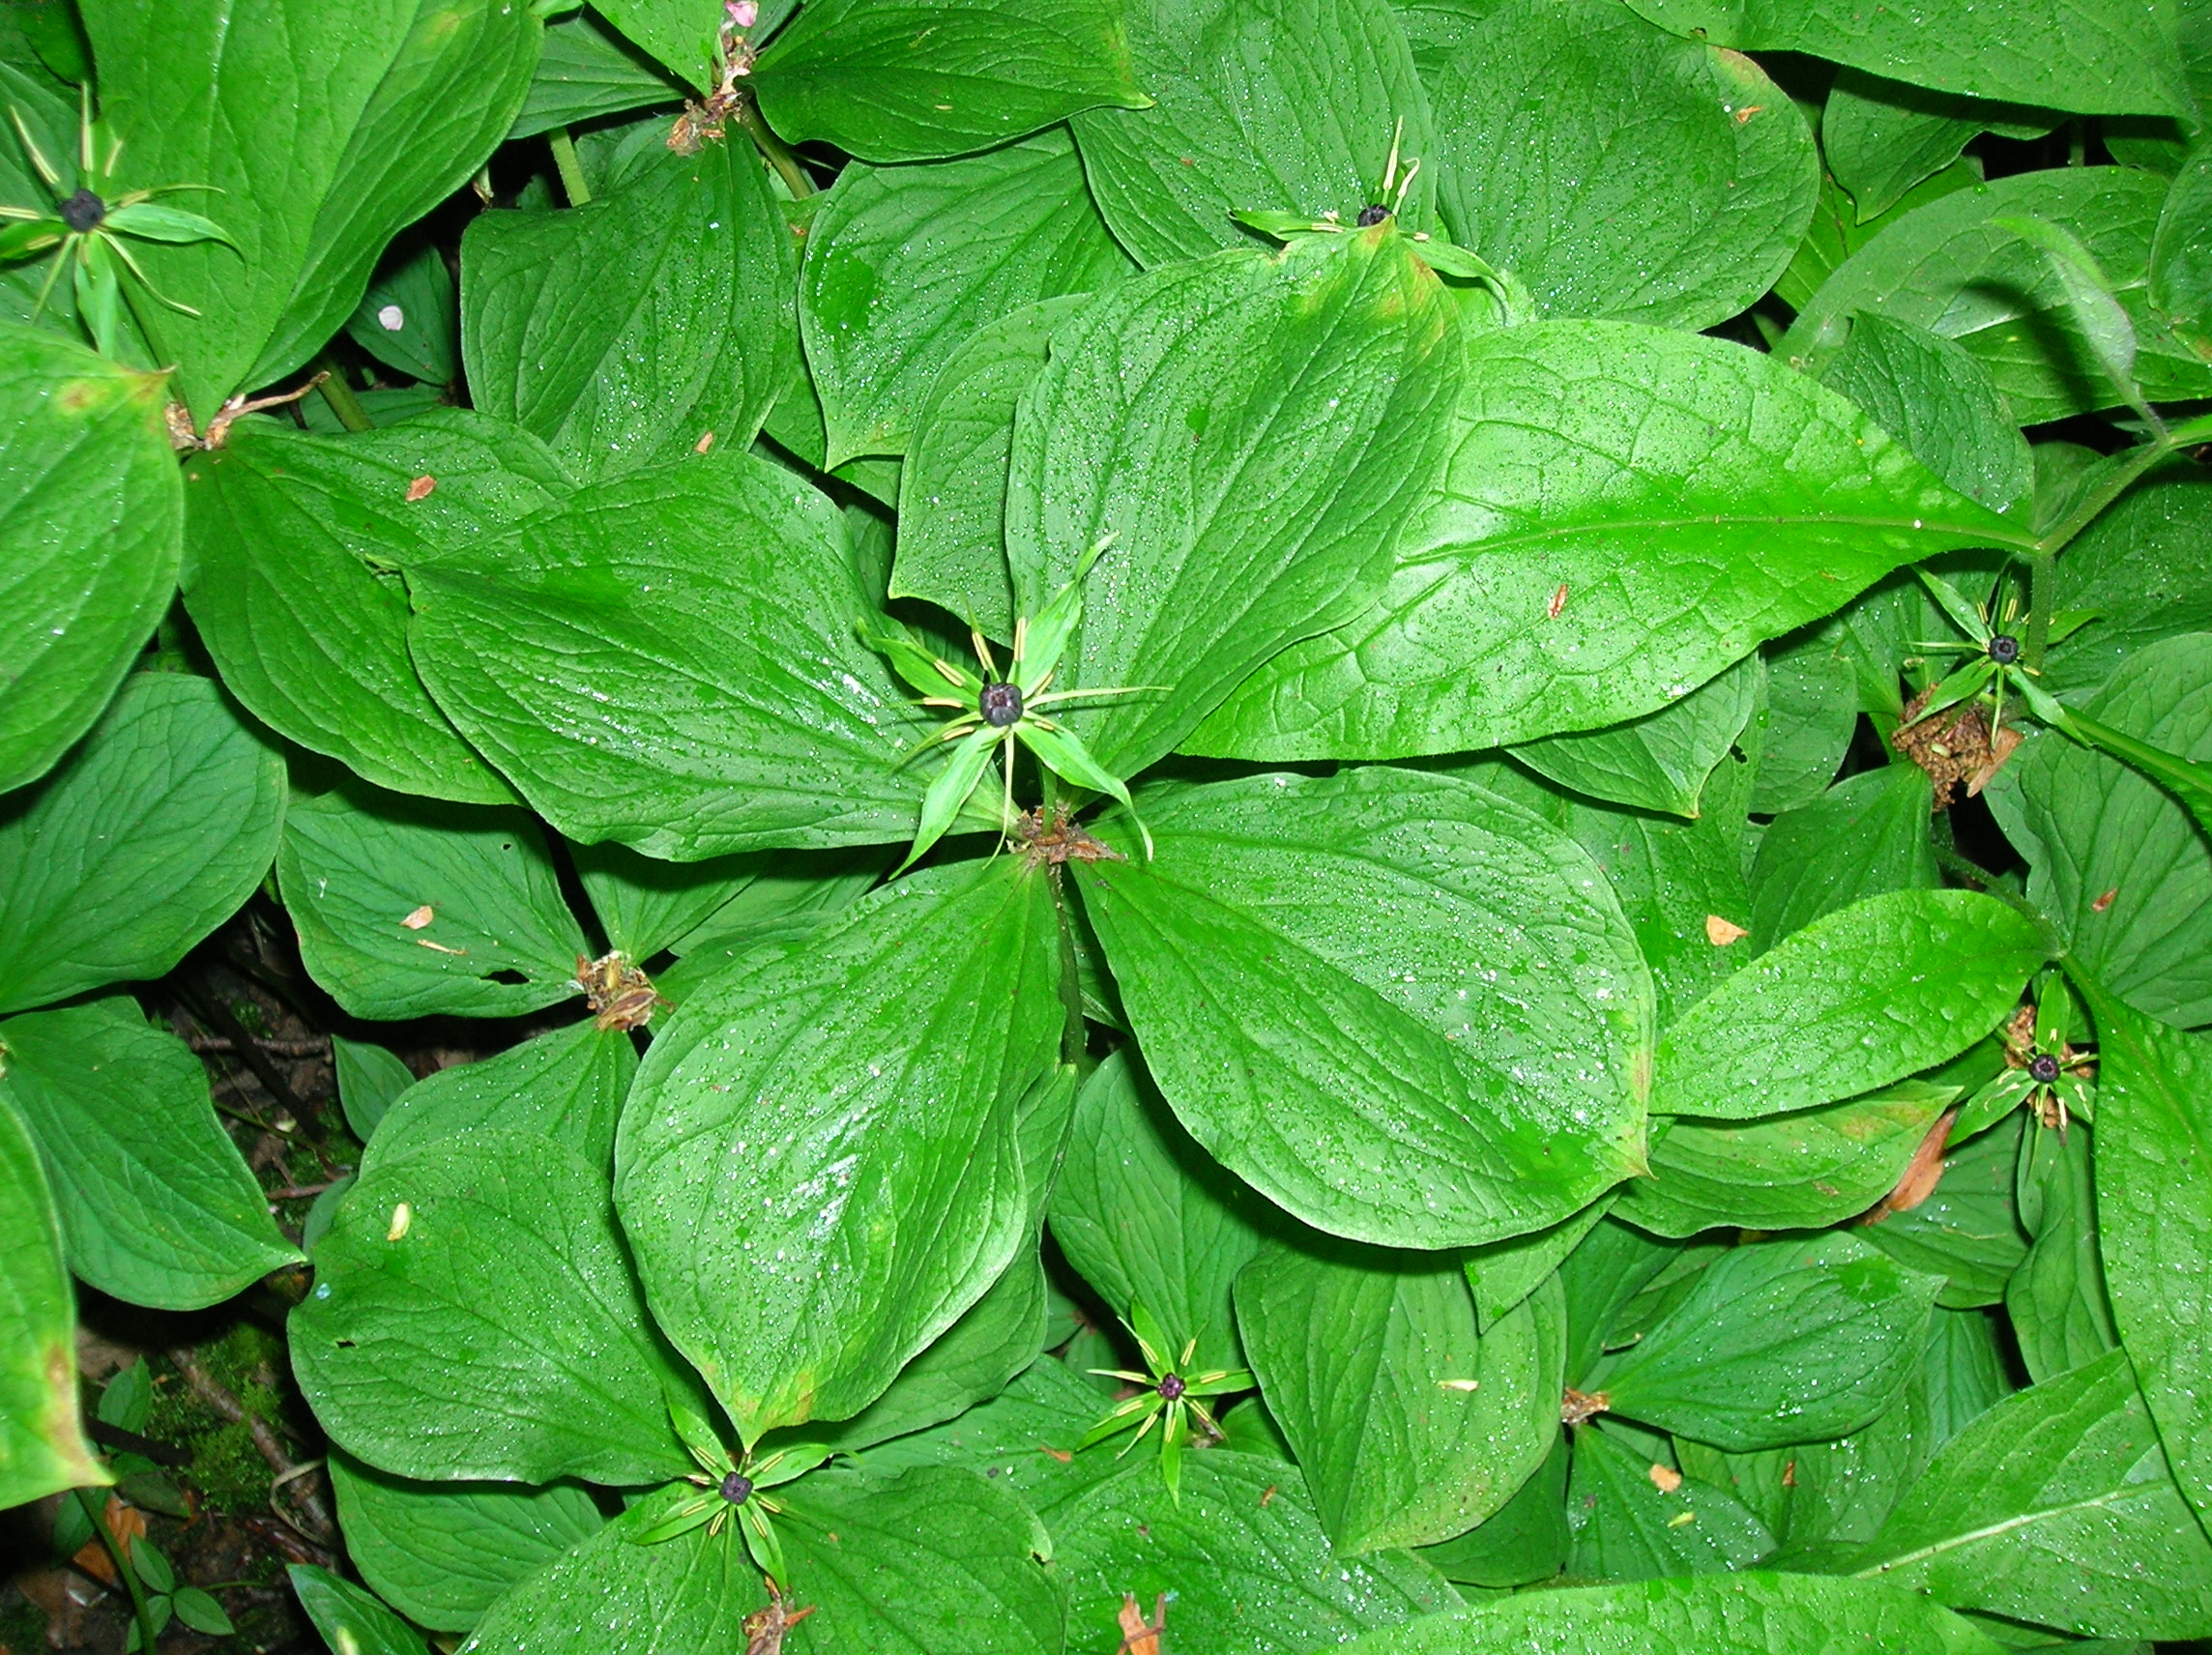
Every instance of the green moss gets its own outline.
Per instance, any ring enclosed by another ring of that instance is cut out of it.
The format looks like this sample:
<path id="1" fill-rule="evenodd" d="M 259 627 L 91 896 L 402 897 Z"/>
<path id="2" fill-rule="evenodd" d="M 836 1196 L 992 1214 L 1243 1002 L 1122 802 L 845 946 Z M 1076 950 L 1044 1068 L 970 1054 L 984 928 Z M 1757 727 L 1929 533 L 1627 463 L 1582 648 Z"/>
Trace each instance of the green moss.
<path id="1" fill-rule="evenodd" d="M 272 1471 L 254 1444 L 247 1421 L 228 1421 L 195 1393 L 180 1374 L 165 1372 L 157 1387 L 147 1435 L 189 1448 L 194 1457 L 183 1477 L 199 1490 L 208 1507 L 218 1512 L 262 1511 L 267 1505 Z M 271 1381 L 285 1373 L 283 1347 L 276 1337 L 251 1321 L 240 1321 L 219 1338 L 198 1347 L 195 1353 L 207 1376 L 234 1395 L 250 1417 L 276 1422 L 284 1405 Z"/>

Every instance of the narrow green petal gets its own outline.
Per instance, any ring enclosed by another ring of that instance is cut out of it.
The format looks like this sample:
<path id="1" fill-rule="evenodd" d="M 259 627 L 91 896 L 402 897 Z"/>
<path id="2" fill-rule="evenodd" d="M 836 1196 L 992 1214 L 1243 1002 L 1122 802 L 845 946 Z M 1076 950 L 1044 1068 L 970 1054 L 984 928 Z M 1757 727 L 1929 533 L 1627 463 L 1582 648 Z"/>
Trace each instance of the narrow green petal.
<path id="1" fill-rule="evenodd" d="M 1991 634 L 1991 629 L 1977 609 L 1950 583 L 1923 568 L 1917 568 L 1915 572 L 1945 613 L 1965 632 L 1979 643 L 1986 643 Z"/>
<path id="2" fill-rule="evenodd" d="M 987 725 L 973 731 L 959 743 L 925 796 L 920 821 L 913 846 L 897 872 L 904 872 L 950 829 L 981 779 L 988 765 L 992 749 L 1003 738 L 1003 732 Z"/>
<path id="3" fill-rule="evenodd" d="M 142 202 L 114 209 L 107 215 L 103 227 L 156 242 L 186 244 L 212 241 L 236 248 L 236 244 L 222 227 L 201 215 L 150 202 Z"/>
<path id="4" fill-rule="evenodd" d="M 893 621 L 876 624 L 863 620 L 857 628 L 863 644 L 885 656 L 906 683 L 924 696 L 941 696 L 955 693 L 979 694 L 983 683 L 975 674 L 953 663 L 942 661 L 917 642 L 904 626 Z"/>

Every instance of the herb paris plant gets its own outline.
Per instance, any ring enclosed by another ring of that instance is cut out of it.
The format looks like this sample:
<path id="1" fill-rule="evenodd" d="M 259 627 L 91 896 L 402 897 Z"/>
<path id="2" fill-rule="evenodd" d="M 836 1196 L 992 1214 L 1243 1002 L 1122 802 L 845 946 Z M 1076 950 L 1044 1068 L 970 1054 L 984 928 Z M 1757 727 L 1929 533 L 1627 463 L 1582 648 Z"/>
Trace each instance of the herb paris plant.
<path id="1" fill-rule="evenodd" d="M 1548 1649 L 1754 1652 L 2212 1637 L 2212 1382 L 2197 1346 L 2212 1231 L 2212 767 L 2211 197 L 2196 12 L 2009 4 L 1923 20 L 1699 15 L 1670 0 L 761 0 L 488 3 L 75 0 L 91 60 L 54 65 L 12 23 L 0 44 L 20 146 L 0 196 L 57 200 L 5 242 L 0 706 L 0 1242 L 15 1317 L 0 1354 L 0 1504 L 117 1476 L 81 1438 L 69 1281 L 166 1310 L 284 1289 L 291 1367 L 328 1452 L 344 1555 L 293 1581 L 334 1649 L 946 1653 Z M 329 1189 L 293 1231 L 216 1115 L 198 1060 L 141 1003 L 247 903 L 296 953 L 341 1042 Z M 416 1019 L 480 1019 L 482 1057 L 418 1080 L 393 1053 Z M 221 191 L 208 221 L 115 189 L 116 160 Z M 71 196 L 44 158 L 76 131 L 101 169 Z"/>

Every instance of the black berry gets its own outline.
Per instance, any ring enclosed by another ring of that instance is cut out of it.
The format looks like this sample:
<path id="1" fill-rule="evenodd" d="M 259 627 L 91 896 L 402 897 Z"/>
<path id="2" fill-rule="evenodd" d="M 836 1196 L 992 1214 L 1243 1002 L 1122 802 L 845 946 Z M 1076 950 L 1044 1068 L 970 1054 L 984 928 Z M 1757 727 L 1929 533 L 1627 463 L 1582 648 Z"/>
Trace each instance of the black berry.
<path id="1" fill-rule="evenodd" d="M 1371 204 L 1362 208 L 1356 218 L 1355 222 L 1358 227 L 1364 228 L 1376 225 L 1390 216 L 1389 209 L 1382 204 Z"/>
<path id="2" fill-rule="evenodd" d="M 2018 659 L 2022 648 L 2017 637 L 2009 634 L 1996 634 L 1990 639 L 1987 646 L 1987 654 L 1991 660 L 2000 665 L 2009 665 Z"/>
<path id="3" fill-rule="evenodd" d="M 90 189 L 80 188 L 58 207 L 59 216 L 72 231 L 81 234 L 95 229 L 106 217 L 107 209 L 105 203 Z"/>
<path id="4" fill-rule="evenodd" d="M 1003 682 L 985 684 L 978 697 L 978 711 L 984 722 L 994 728 L 1005 729 L 1019 721 L 1025 709 L 1022 694 L 1017 684 Z"/>
<path id="5" fill-rule="evenodd" d="M 734 1506 L 742 1506 L 749 1497 L 755 1488 L 752 1480 L 738 1472 L 732 1471 L 722 1480 L 718 1491 L 721 1496 Z"/>
<path id="6" fill-rule="evenodd" d="M 1158 1379 L 1156 1386 L 1157 1392 L 1163 1399 L 1172 1402 L 1182 1397 L 1186 1390 L 1186 1381 L 1177 1374 L 1169 1373 Z"/>
<path id="7" fill-rule="evenodd" d="M 2056 1081 L 2061 1071 L 2061 1066 L 2058 1059 L 2049 1054 L 2039 1053 L 2032 1057 L 2027 1066 L 2030 1079 L 2040 1085 L 2049 1085 Z"/>

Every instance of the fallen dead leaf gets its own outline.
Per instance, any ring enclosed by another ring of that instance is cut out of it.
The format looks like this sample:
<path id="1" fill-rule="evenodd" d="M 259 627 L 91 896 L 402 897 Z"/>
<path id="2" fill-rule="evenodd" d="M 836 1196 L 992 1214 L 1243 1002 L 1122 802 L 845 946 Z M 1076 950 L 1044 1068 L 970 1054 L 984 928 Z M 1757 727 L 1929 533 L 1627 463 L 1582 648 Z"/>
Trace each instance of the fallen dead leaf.
<path id="1" fill-rule="evenodd" d="M 1072 1459 L 1072 1451 L 1057 1449 L 1047 1444 L 1040 1444 L 1041 1451 L 1057 1462 L 1062 1464 L 1070 1463 Z"/>
<path id="2" fill-rule="evenodd" d="M 1442 1389 L 1464 1393 L 1470 1393 L 1479 1390 L 1479 1380 L 1470 1379 L 1440 1379 L 1437 1384 Z"/>
<path id="3" fill-rule="evenodd" d="M 413 911 L 399 921 L 402 927 L 412 930 L 420 930 L 431 924 L 435 917 L 435 911 L 430 905 L 422 905 Z"/>
<path id="4" fill-rule="evenodd" d="M 1662 1494 L 1672 1494 L 1680 1488 L 1683 1478 L 1681 1473 L 1662 1464 L 1654 1463 L 1649 1466 L 1648 1475 L 1650 1480 Z"/>
<path id="5" fill-rule="evenodd" d="M 1547 603 L 1547 619 L 1557 620 L 1564 609 L 1569 594 L 1569 584 L 1561 581 Z"/>
<path id="6" fill-rule="evenodd" d="M 404 496 L 409 504 L 418 503 L 430 495 L 436 486 L 435 477 L 424 475 L 412 479 Z"/>
<path id="7" fill-rule="evenodd" d="M 1946 1111 L 1932 1124 L 1895 1188 L 1870 1213 L 1864 1222 L 1875 1223 L 1894 1212 L 1908 1210 L 1923 1203 L 1936 1188 L 1943 1171 L 1948 1133 L 1958 1112 L 1955 1107 Z"/>
<path id="8" fill-rule="evenodd" d="M 1163 1655 L 1163 1640 L 1165 1617 L 1165 1593 L 1156 1598 L 1153 1621 L 1147 1622 L 1133 1593 L 1125 1593 L 1123 1603 L 1118 1614 L 1118 1624 L 1124 1635 L 1120 1649 L 1126 1655 Z"/>
<path id="9" fill-rule="evenodd" d="M 451 956 L 465 957 L 468 951 L 464 948 L 450 946 L 425 938 L 418 938 L 414 940 L 419 945 Z"/>
<path id="10" fill-rule="evenodd" d="M 2110 908 L 2117 895 L 2117 887 L 2111 887 L 2094 899 L 2090 906 L 2093 913 L 2103 914 Z"/>
<path id="11" fill-rule="evenodd" d="M 1707 915 L 1704 923 L 1705 932 L 1711 945 L 1722 947 L 1729 946 L 1748 936 L 1747 929 L 1737 925 L 1717 915 Z"/>
<path id="12" fill-rule="evenodd" d="M 1260 1500 L 1260 1506 L 1264 1509 L 1269 1504 L 1278 1491 L 1278 1485 L 1269 1485 L 1263 1494 Z"/>
<path id="13" fill-rule="evenodd" d="M 705 455 L 712 448 L 715 440 L 715 433 L 710 429 L 705 432 L 695 445 L 694 451 L 699 454 Z"/>

